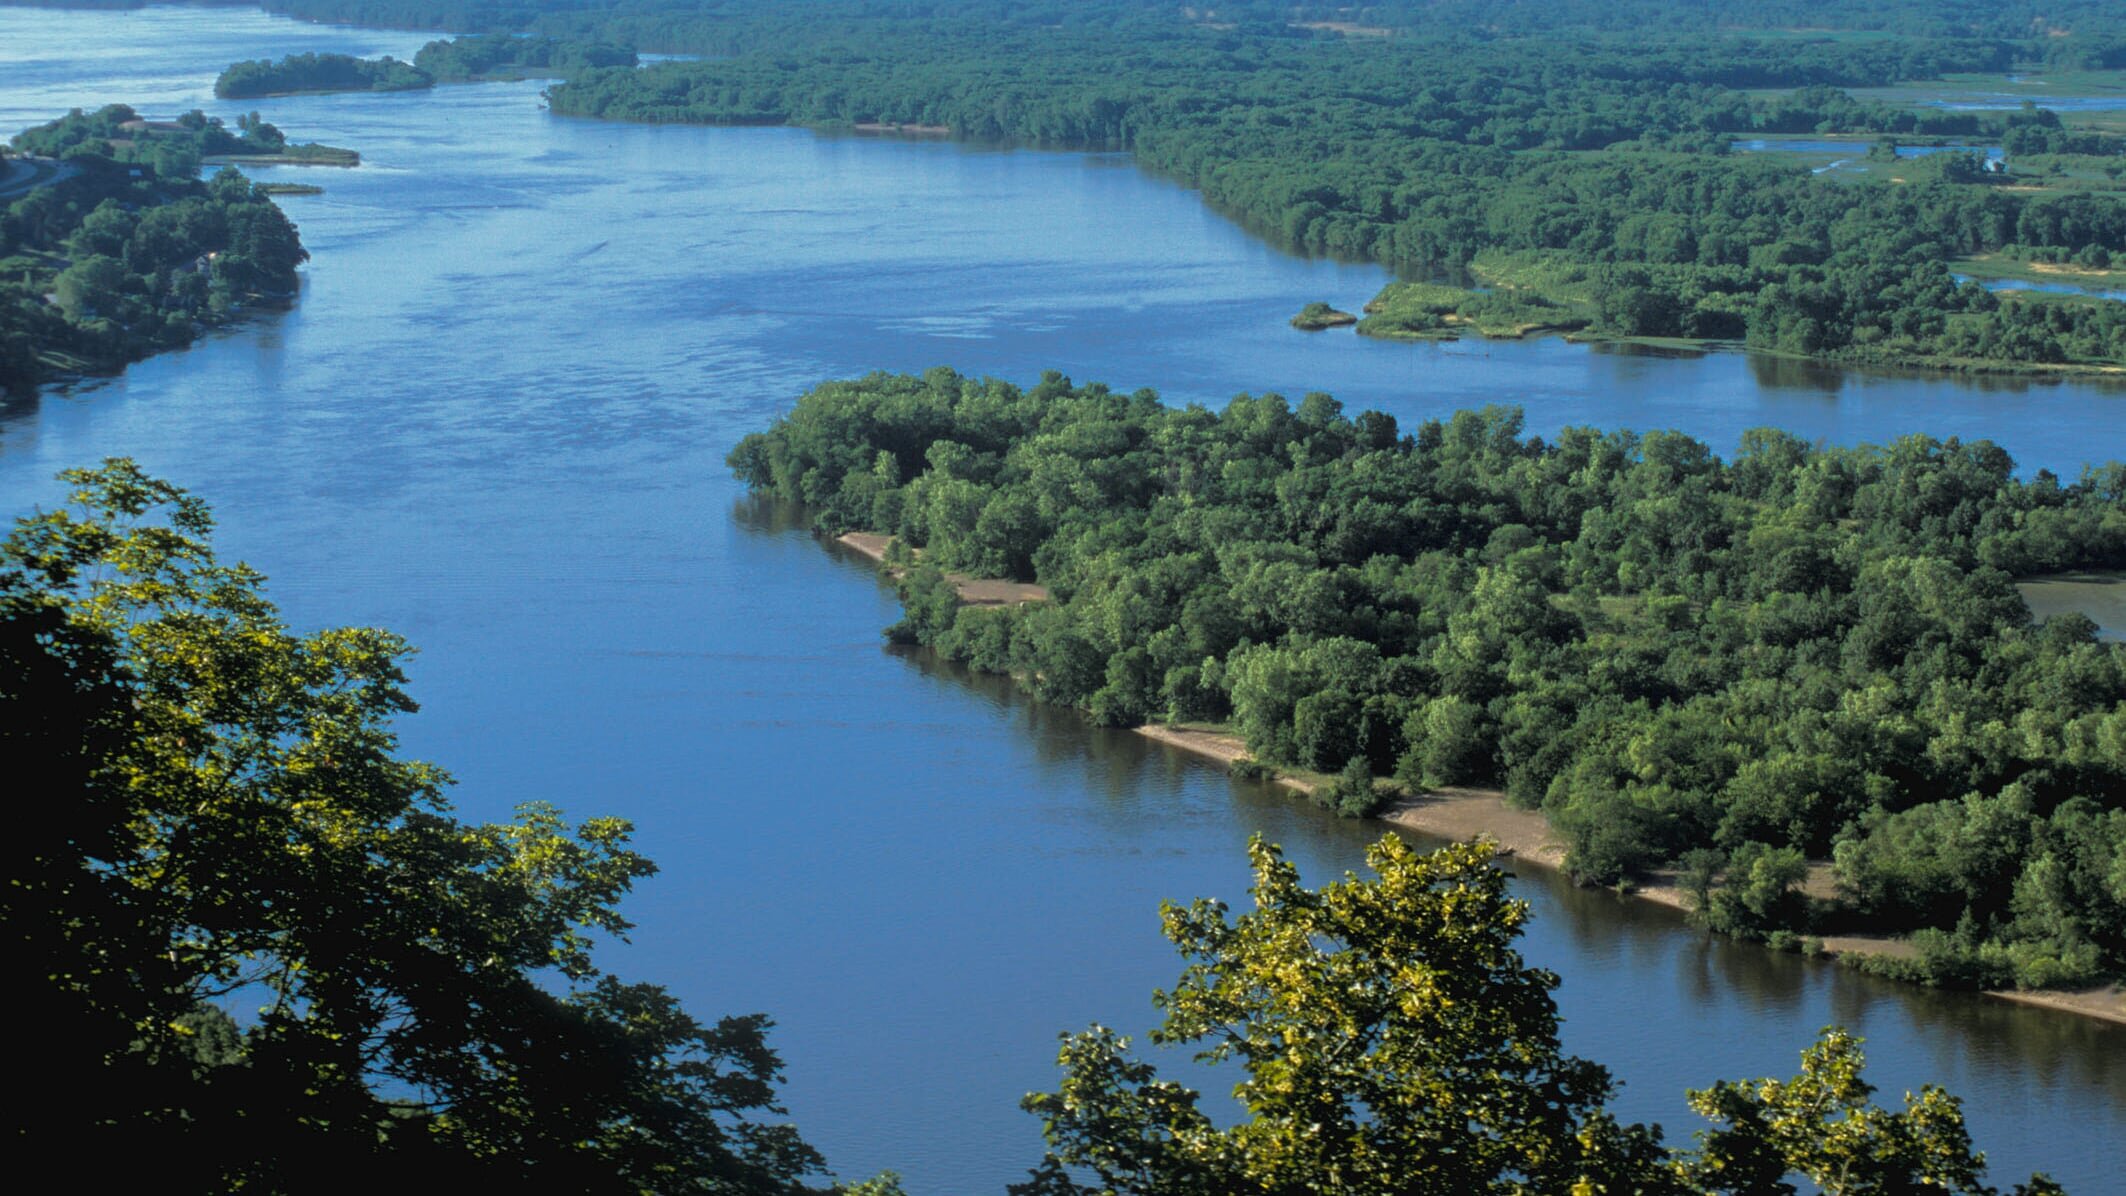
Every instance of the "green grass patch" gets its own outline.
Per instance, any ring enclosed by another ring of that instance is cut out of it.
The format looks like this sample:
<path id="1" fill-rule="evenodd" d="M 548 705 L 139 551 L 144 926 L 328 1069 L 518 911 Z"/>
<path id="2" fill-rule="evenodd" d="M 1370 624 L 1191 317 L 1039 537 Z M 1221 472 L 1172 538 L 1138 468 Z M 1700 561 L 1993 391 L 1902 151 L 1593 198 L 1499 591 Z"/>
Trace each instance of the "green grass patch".
<path id="1" fill-rule="evenodd" d="M 1334 308 L 1325 302 L 1311 302 L 1289 321 L 1292 326 L 1303 331 L 1318 331 L 1333 327 L 1350 325 L 1358 322 L 1358 316 Z"/>
<path id="2" fill-rule="evenodd" d="M 1358 331 L 1366 335 L 1406 339 L 1454 339 L 1469 331 L 1488 338 L 1509 339 L 1549 332 L 1571 332 L 1587 327 L 1593 320 L 1595 284 L 1582 266 L 1555 255 L 1485 251 L 1471 263 L 1471 273 L 1488 285 L 1488 289 L 1427 282 L 1393 282 L 1366 305 L 1367 316 L 1359 322 Z"/>
<path id="3" fill-rule="evenodd" d="M 2010 280 L 2038 283 L 2070 285 L 2095 290 L 2126 290 L 2126 269 L 2093 269 L 2018 260 L 2003 254 L 1987 254 L 1954 260 L 1951 264 L 1953 270 L 1983 281 Z"/>

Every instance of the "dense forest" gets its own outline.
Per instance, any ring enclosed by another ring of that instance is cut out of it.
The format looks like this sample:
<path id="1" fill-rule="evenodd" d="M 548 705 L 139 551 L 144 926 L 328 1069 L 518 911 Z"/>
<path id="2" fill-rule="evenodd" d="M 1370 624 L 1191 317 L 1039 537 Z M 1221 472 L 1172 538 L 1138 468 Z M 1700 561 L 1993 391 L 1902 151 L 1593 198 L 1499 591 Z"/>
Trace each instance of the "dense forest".
<path id="1" fill-rule="evenodd" d="M 76 112 L 14 138 L 16 151 L 60 159 L 63 177 L 16 198 L 0 215 L 0 390 L 22 390 L 64 373 L 108 371 L 154 351 L 188 344 L 207 328 L 227 323 L 251 300 L 293 292 L 297 266 L 308 257 L 291 222 L 272 201 L 232 168 L 205 182 L 196 178 L 203 155 L 282 153 L 292 149 L 276 127 L 247 115 L 238 134 L 196 111 L 171 122 L 147 122 L 125 105 L 111 105 L 92 113 Z"/>
<path id="2" fill-rule="evenodd" d="M 289 629 L 253 570 L 218 559 L 205 503 L 121 460 L 71 474 L 73 503 L 21 520 L 0 545 L 0 747 L 40 765 L 7 842 L 0 931 L 20 968 L 14 998 L 56 1061 L 9 1131 L 24 1151 L 58 1140 L 94 1152 L 103 1183 L 177 1192 L 296 1191 L 339 1186 L 781 1196 L 900 1196 L 894 1177 L 828 1187 L 824 1164 L 775 1104 L 781 1067 L 760 1014 L 697 1021 L 661 986 L 624 981 L 602 967 L 603 946 L 629 929 L 618 902 L 654 865 L 631 848 L 629 824 L 530 805 L 502 824 L 463 823 L 447 804 L 442 770 L 401 756 L 394 722 L 412 711 L 402 639 L 379 628 Z M 1251 842 L 1255 908 L 1234 918 L 1211 899 L 1164 910 L 1165 931 L 1188 961 L 1154 1040 L 1201 1044 L 1244 1069 L 1241 1118 L 1222 1128 L 1198 1108 L 1199 1096 L 1130 1055 L 1128 1040 L 1098 1026 L 1064 1039 L 1061 1090 L 1027 1097 L 1050 1145 L 1024 1196 L 1515 1193 L 1584 1190 L 1675 1196 L 1778 1192 L 1797 1173 L 1831 1196 L 1901 1192 L 1996 1196 L 1954 1097 L 1930 1085 L 1893 1110 L 1873 1103 L 1857 1039 L 1827 1029 L 1793 1078 L 1719 1082 L 1689 1097 L 1709 1125 L 1688 1149 L 1665 1146 L 1659 1127 L 1618 1123 L 1607 1069 L 1561 1050 L 1554 976 L 1514 950 L 1529 912 L 1479 845 L 1421 853 L 1389 835 L 1367 853 L 1372 873 L 1308 890 L 1270 844 Z M 2037 1175 L 2015 1193 L 2057 1196 L 2058 1186 Z"/>
<path id="3" fill-rule="evenodd" d="M 1959 73 L 2126 68 L 2126 16 L 2107 4 L 1778 3 L 1740 11 L 1681 0 L 1484 5 L 1438 0 L 1351 7 L 1256 5 L 1196 9 L 1138 1 L 770 4 L 755 0 L 531 0 L 519 5 L 291 0 L 266 6 L 304 17 L 539 36 L 516 45 L 492 36 L 430 57 L 452 79 L 555 72 L 569 77 L 548 96 L 556 113 L 631 120 L 758 124 L 945 126 L 960 137 L 1130 151 L 1144 166 L 1177 177 L 1264 235 L 1300 251 L 1380 261 L 1414 282 L 1478 273 L 1498 301 L 1465 294 L 1366 330 L 1417 335 L 1565 330 L 1606 337 L 1691 338 L 1836 360 L 1950 369 L 2126 369 L 2126 303 L 2089 296 L 1994 291 L 1951 276 L 1959 258 L 2010 253 L 2094 269 L 2126 249 L 2126 139 L 2112 129 L 2068 128 L 2051 109 L 1987 113 L 1856 98 L 1848 93 Z M 1947 153 L 1864 175 L 1821 174 L 1785 155 L 1731 153 L 1735 138 L 1801 133 L 2003 146 L 2012 156 L 2001 173 L 1969 154 Z M 415 66 L 318 83 L 252 62 L 242 94 L 307 86 L 419 85 Z M 618 46 L 713 55 L 637 70 Z M 1505 278 L 1480 273 L 1504 254 L 1516 268 Z"/>
<path id="4" fill-rule="evenodd" d="M 435 78 L 426 71 L 390 57 L 368 60 L 342 54 L 305 53 L 285 56 L 277 61 L 260 59 L 235 63 L 222 70 L 213 87 L 217 98 L 236 99 L 319 92 L 416 90 L 434 86 Z"/>
<path id="5" fill-rule="evenodd" d="M 415 55 L 414 66 L 441 82 L 518 78 L 565 76 L 584 69 L 609 67 L 632 68 L 638 64 L 634 51 L 611 44 L 564 41 L 548 38 L 493 35 L 464 37 L 429 42 Z"/>
<path id="6" fill-rule="evenodd" d="M 1260 760 L 1324 773 L 1391 774 L 1410 787 L 1485 784 L 1550 817 L 1580 878 L 1610 882 L 1668 864 L 1696 874 L 1707 915 L 1720 930 L 1787 942 L 1828 930 L 1913 932 L 1924 956 L 1905 971 L 1940 983 L 2059 985 L 2115 974 L 2126 964 L 2126 645 L 2102 642 L 2080 615 L 2034 624 L 2011 579 L 2050 570 L 2126 567 L 2126 463 L 2022 480 L 1997 446 L 1911 436 L 1882 448 L 1820 449 L 1773 429 L 1749 432 L 1732 462 L 1682 434 L 1567 429 L 1551 441 L 1524 435 L 1518 410 L 1469 411 L 1407 431 L 1379 411 L 1348 418 L 1328 395 L 1240 397 L 1218 413 L 1047 377 L 1030 390 L 944 371 L 825 384 L 730 455 L 748 485 L 813 506 L 822 529 L 888 531 L 922 555 L 903 581 L 906 617 L 890 632 L 1120 726 L 1155 720 L 1229 724 Z M 1040 581 L 1052 600 L 1014 607 L 960 605 L 942 570 Z M 1846 902 L 1814 904 L 1799 889 L 1808 858 L 1831 859 Z M 1373 787 L 1333 788 L 1346 814 L 1370 813 Z"/>
<path id="7" fill-rule="evenodd" d="M 1570 325 L 1604 335 L 1719 339 L 1813 357 L 1973 368 L 2126 365 L 2126 304 L 1997 294 L 1950 277 L 1956 258 L 2020 247 L 2092 260 L 2126 252 L 2126 206 L 2107 167 L 2126 163 L 2126 138 L 2065 128 L 2051 110 L 1980 113 L 1861 102 L 1840 89 L 2007 68 L 2022 51 L 2000 40 L 1636 40 L 1591 34 L 1560 42 L 1442 35 L 1394 39 L 1266 37 L 1148 19 L 1124 41 L 1093 28 L 889 27 L 836 38 L 831 28 L 797 43 L 727 59 L 585 75 L 550 93 L 555 112 L 624 119 L 734 123 L 943 125 L 966 137 L 1130 150 L 1146 166 L 1180 178 L 1257 230 L 1297 250 L 1380 261 L 1415 279 L 1481 266 L 1482 255 L 1513 254 L 1532 270 L 1504 287 L 1522 307 L 1575 310 L 1572 319 L 1522 319 L 1524 326 Z M 1734 138 L 1798 133 L 2016 144 L 2075 185 L 1987 171 L 1973 155 L 1935 154 L 1890 177 L 1833 178 L 1776 155 L 1730 153 Z"/>

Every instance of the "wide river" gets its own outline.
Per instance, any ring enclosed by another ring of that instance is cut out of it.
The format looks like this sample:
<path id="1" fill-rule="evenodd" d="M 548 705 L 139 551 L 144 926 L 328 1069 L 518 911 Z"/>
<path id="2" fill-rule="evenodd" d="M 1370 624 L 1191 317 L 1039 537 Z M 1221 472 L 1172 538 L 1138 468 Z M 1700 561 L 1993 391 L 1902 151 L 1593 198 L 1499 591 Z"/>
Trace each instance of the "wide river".
<path id="1" fill-rule="evenodd" d="M 608 964 L 675 989 L 695 1012 L 770 1011 L 792 1115 L 844 1178 L 896 1167 L 918 1193 L 996 1192 L 1039 1158 L 1038 1126 L 1016 1101 L 1053 1081 L 1054 1035 L 1096 1021 L 1140 1032 L 1180 967 L 1156 929 L 1160 900 L 1245 895 L 1244 839 L 1264 830 L 1316 881 L 1354 866 L 1376 828 L 1337 822 L 1214 767 L 879 645 L 896 604 L 864 564 L 819 546 L 785 511 L 750 501 L 724 471 L 723 454 L 821 379 L 942 364 L 1031 383 L 1043 368 L 1212 405 L 1242 391 L 1322 391 L 1414 421 L 1470 404 L 1519 402 L 1538 432 L 1573 423 L 1683 429 L 1726 451 L 1757 424 L 1845 444 L 1924 432 L 1999 440 L 2024 464 L 2072 476 L 2088 458 L 2126 453 L 2126 394 L 2090 387 L 1858 375 L 1731 354 L 1650 357 L 1541 342 L 1402 346 L 1284 326 L 1307 300 L 1360 304 L 1385 280 L 1379 269 L 1286 257 L 1126 159 L 752 129 L 616 126 L 551 118 L 525 83 L 256 102 L 291 136 L 360 149 L 361 169 L 273 172 L 327 188 L 284 201 L 314 255 L 298 305 L 101 383 L 16 404 L 0 421 L 0 514 L 60 501 L 55 471 L 122 454 L 212 500 L 224 550 L 261 568 L 294 623 L 389 625 L 420 645 L 407 748 L 454 771 L 461 811 L 484 819 L 531 800 L 631 818 L 662 871 L 628 902 L 639 928 Z M 1961 1095 L 1999 1183 L 2044 1167 L 2079 1193 L 2115 1192 L 2126 1127 L 2126 1030 L 1970 995 L 1925 992 L 1703 936 L 1670 914 L 1531 874 L 1517 888 L 1537 909 L 1524 951 L 1561 975 L 1567 1046 L 1616 1070 L 1622 1114 L 1693 1132 L 1682 1090 L 1720 1078 L 1791 1073 L 1818 1027 L 1838 1021 L 1868 1037 L 1871 1077 L 1889 1098 L 1931 1080 Z M 227 8 L 92 13 L 0 9 L 0 130 L 116 99 L 160 117 L 197 106 L 233 119 L 210 82 L 228 61 L 316 49 L 410 57 L 421 35 L 310 26 Z"/>

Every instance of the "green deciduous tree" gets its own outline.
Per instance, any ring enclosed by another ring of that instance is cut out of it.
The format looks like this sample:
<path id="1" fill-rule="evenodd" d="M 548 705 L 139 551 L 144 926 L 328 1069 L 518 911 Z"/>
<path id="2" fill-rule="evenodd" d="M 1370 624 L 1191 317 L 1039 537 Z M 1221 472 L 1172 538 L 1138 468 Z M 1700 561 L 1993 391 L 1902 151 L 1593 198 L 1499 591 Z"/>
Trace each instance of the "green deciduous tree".
<path id="1" fill-rule="evenodd" d="M 290 633 L 249 569 L 215 559 L 208 510 L 197 500 L 119 460 L 71 474 L 77 506 L 25 520 L 0 549 L 0 731 L 11 759 L 43 764 L 8 839 L 0 934 L 18 965 L 17 1010 L 50 1050 L 33 1105 L 14 1118 L 18 1147 L 64 1141 L 94 1159 L 100 1183 L 208 1191 L 418 1184 L 422 1189 L 486 1182 L 568 1191 L 796 1193 L 821 1161 L 789 1126 L 770 1122 L 779 1067 L 759 1016 L 698 1023 L 659 987 L 620 982 L 594 965 L 592 938 L 628 929 L 615 903 L 653 865 L 630 849 L 625 821 L 599 817 L 571 829 L 551 807 L 527 806 L 509 823 L 475 826 L 452 817 L 437 768 L 398 758 L 390 718 L 414 708 L 403 689 L 401 639 L 366 627 Z"/>
<path id="2" fill-rule="evenodd" d="M 1043 1117 L 1050 1145 L 1049 1190 L 1151 1193 L 1407 1193 L 1563 1192 L 1582 1182 L 1617 1186 L 1592 1190 L 1664 1190 L 1673 1180 L 1652 1131 L 1619 1125 L 1601 1108 L 1613 1085 L 1603 1067 L 1560 1052 L 1551 973 L 1527 966 L 1511 944 L 1527 914 L 1477 844 L 1422 854 L 1390 835 L 1367 853 L 1378 879 L 1350 877 L 1314 892 L 1301 886 L 1295 869 L 1258 837 L 1249 847 L 1255 875 L 1254 910 L 1229 921 L 1224 904 L 1206 900 L 1164 909 L 1165 932 L 1189 961 L 1176 988 L 1154 998 L 1166 1014 L 1153 1042 L 1201 1045 L 1200 1060 L 1238 1062 L 1247 1076 L 1235 1089 L 1249 1119 L 1220 1129 L 1196 1107 L 1197 1094 L 1128 1056 L 1127 1041 L 1100 1027 L 1064 1038 L 1062 1089 L 1028 1097 L 1026 1107 Z M 1094 1173 L 1098 1189 L 1054 1188 L 1065 1165 Z"/>
<path id="3" fill-rule="evenodd" d="M 1829 1196 L 1993 1196 L 1954 1097 L 1930 1086 L 1894 1112 L 1871 1104 L 1858 1039 L 1832 1028 L 1808 1049 L 1796 1078 L 1723 1082 L 1689 1096 L 1694 1109 L 1715 1123 L 1690 1151 L 1664 1148 L 1659 1127 L 1619 1124 L 1603 1106 L 1615 1087 L 1604 1067 L 1560 1051 L 1553 974 L 1527 965 L 1511 945 L 1528 913 L 1478 843 L 1421 853 L 1391 834 L 1367 852 L 1374 878 L 1351 876 L 1310 891 L 1272 845 L 1251 840 L 1254 910 L 1234 918 L 1211 900 L 1164 908 L 1165 932 L 1189 962 L 1174 989 L 1154 996 L 1166 1015 L 1151 1041 L 1199 1046 L 1198 1061 L 1238 1064 L 1242 1121 L 1222 1128 L 1198 1107 L 1199 1094 L 1131 1055 L 1128 1040 L 1101 1026 L 1063 1037 L 1060 1089 L 1027 1097 L 1025 1107 L 1043 1118 L 1049 1153 L 1015 1196 L 1233 1196 L 1294 1193 L 1735 1194 L 1793 1196 L 1789 1176 L 1802 1175 Z M 2013 1190 L 2020 1196 L 2054 1195 L 2061 1189 L 2040 1175 Z"/>
<path id="4" fill-rule="evenodd" d="M 1691 1108 L 1714 1122 L 1716 1128 L 1700 1135 L 1700 1150 L 1679 1163 L 1695 1190 L 1763 1196 L 1790 1196 L 1798 1190 L 1786 1177 L 1804 1175 L 1825 1196 L 1993 1196 L 1998 1190 L 1982 1182 L 1984 1156 L 1973 1149 L 1957 1099 L 1931 1084 L 1916 1095 L 1907 1094 L 1901 1111 L 1886 1110 L 1869 1101 L 1874 1089 L 1860 1077 L 1864 1061 L 1858 1038 L 1834 1027 L 1803 1053 L 1803 1072 L 1790 1080 L 1724 1081 L 1690 1095 Z M 2012 1189 L 2022 1196 L 2045 1196 L 2062 1190 L 2042 1175 Z"/>

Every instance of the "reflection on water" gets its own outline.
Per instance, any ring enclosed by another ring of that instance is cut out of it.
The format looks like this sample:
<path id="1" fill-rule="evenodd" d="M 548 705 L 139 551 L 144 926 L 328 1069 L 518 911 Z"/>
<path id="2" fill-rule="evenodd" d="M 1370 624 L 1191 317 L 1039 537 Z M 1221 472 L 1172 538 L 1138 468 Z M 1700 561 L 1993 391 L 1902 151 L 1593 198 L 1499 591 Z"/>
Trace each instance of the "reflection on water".
<path id="1" fill-rule="evenodd" d="M 2126 575 L 2086 572 L 2024 579 L 2016 583 L 2034 617 L 2041 620 L 2068 613 L 2085 614 L 2098 625 L 2099 639 L 2126 640 Z"/>

